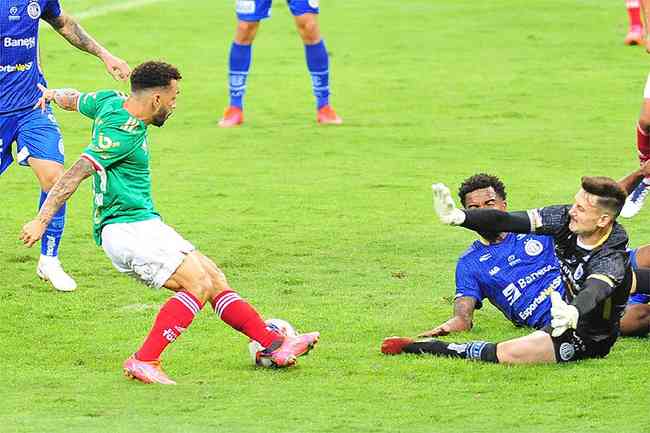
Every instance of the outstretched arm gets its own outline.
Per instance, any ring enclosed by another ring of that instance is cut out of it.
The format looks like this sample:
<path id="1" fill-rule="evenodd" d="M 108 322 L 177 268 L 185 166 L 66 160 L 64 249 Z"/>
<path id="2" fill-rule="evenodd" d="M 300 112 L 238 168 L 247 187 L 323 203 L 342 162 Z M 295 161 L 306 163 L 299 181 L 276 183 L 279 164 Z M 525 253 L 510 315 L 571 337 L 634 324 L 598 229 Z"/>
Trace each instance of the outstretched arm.
<path id="1" fill-rule="evenodd" d="M 40 240 L 46 228 L 56 213 L 76 190 L 81 182 L 96 171 L 90 162 L 81 157 L 71 168 L 67 170 L 61 178 L 57 181 L 48 194 L 48 196 L 36 218 L 23 226 L 20 238 L 28 248 L 35 243 Z"/>
<path id="2" fill-rule="evenodd" d="M 67 111 L 77 111 L 80 92 L 75 89 L 48 89 L 40 84 L 36 84 L 43 94 L 34 107 L 35 108 L 40 107 L 43 112 L 46 108 L 47 104 L 51 101 L 53 101 L 61 108 Z"/>
<path id="3" fill-rule="evenodd" d="M 443 184 L 432 184 L 434 209 L 443 224 L 458 225 L 476 231 L 531 233 L 534 229 L 530 215 L 526 212 L 522 211 L 516 212 L 505 212 L 494 209 L 480 209 L 462 210 L 456 207 L 451 196 L 449 189 Z"/>
<path id="4" fill-rule="evenodd" d="M 131 71 L 127 63 L 123 60 L 113 55 L 105 48 L 101 45 L 91 36 L 86 31 L 74 18 L 62 12 L 58 17 L 52 18 L 45 18 L 50 25 L 72 45 L 81 50 L 94 55 L 102 60 L 105 65 L 108 72 L 117 80 L 126 80 L 129 76 Z"/>
<path id="5" fill-rule="evenodd" d="M 421 337 L 431 337 L 444 336 L 454 332 L 470 331 L 473 326 L 472 320 L 476 304 L 476 301 L 473 297 L 463 296 L 456 299 L 454 303 L 454 316 L 442 324 L 428 331 L 424 332 L 419 335 Z"/>
<path id="6" fill-rule="evenodd" d="M 618 181 L 619 185 L 629 194 L 630 194 L 644 177 L 650 177 L 650 161 L 646 161 L 639 169 L 631 173 Z"/>

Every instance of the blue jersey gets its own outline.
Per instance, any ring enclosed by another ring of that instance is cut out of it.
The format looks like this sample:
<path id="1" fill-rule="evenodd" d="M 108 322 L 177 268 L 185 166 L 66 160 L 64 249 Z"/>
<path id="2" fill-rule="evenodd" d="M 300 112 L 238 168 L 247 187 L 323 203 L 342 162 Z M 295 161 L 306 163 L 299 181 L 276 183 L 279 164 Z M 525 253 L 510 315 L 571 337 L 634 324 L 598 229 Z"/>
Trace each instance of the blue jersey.
<path id="1" fill-rule="evenodd" d="M 459 260 L 456 269 L 456 297 L 472 297 L 477 301 L 476 308 L 481 308 L 483 299 L 487 298 L 496 307 L 511 321 L 518 325 L 540 328 L 550 323 L 550 293 L 554 290 L 564 296 L 565 288 L 561 278 L 559 266 L 554 250 L 552 237 L 527 234 L 517 234 L 509 233 L 502 242 L 487 245 L 478 241 L 474 242 Z"/>
<path id="2" fill-rule="evenodd" d="M 40 18 L 48 19 L 58 17 L 61 13 L 60 5 L 58 0 L 0 0 L 0 114 L 14 111 L 33 106 L 38 100 L 41 94 L 36 84 L 46 85 L 39 63 L 38 32 Z"/>

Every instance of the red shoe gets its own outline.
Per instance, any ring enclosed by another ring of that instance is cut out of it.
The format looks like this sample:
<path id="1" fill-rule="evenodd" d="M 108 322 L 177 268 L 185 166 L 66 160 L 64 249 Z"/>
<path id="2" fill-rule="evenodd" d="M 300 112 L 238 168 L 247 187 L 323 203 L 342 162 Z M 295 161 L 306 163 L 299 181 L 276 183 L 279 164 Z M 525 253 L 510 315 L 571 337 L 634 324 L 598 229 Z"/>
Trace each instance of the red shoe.
<path id="1" fill-rule="evenodd" d="M 643 27 L 641 26 L 631 26 L 624 40 L 625 45 L 644 45 Z"/>
<path id="2" fill-rule="evenodd" d="M 223 117 L 219 120 L 218 125 L 223 128 L 228 128 L 237 126 L 242 124 L 244 120 L 243 113 L 242 109 L 232 106 L 230 106 L 225 109 Z"/>
<path id="3" fill-rule="evenodd" d="M 297 357 L 307 354 L 314 346 L 318 341 L 320 336 L 319 332 L 311 332 L 313 333 L 301 334 L 294 337 L 286 336 L 281 346 L 270 354 L 270 358 L 274 365 L 278 367 L 289 367 L 295 364 Z"/>
<path id="4" fill-rule="evenodd" d="M 405 346 L 414 342 L 414 340 L 410 338 L 404 337 L 395 337 L 387 337 L 382 343 L 381 348 L 381 353 L 388 355 L 396 355 L 401 354 Z"/>
<path id="5" fill-rule="evenodd" d="M 330 124 L 339 125 L 343 123 L 342 119 L 337 115 L 333 108 L 329 105 L 325 105 L 318 110 L 317 117 L 317 122 L 320 124 Z"/>
<path id="6" fill-rule="evenodd" d="M 136 359 L 135 356 L 131 356 L 123 364 L 124 375 L 131 379 L 139 380 L 144 383 L 156 383 L 168 385 L 175 385 L 176 383 L 167 376 L 162 369 L 159 361 L 141 361 Z"/>

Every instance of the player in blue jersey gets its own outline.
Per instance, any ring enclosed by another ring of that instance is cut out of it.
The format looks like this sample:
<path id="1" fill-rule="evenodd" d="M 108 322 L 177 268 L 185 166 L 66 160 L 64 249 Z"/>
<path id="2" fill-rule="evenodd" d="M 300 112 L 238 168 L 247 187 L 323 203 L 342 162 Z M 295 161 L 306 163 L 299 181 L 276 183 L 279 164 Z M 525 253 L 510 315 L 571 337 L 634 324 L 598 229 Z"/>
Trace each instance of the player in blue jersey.
<path id="1" fill-rule="evenodd" d="M 233 127 L 242 124 L 244 120 L 243 111 L 243 100 L 252 57 L 252 44 L 260 25 L 260 21 L 270 17 L 272 0 L 236 0 L 236 9 L 238 23 L 234 39 L 230 49 L 229 62 L 229 80 L 230 102 L 219 122 L 219 127 Z M 307 67 L 311 76 L 314 95 L 316 99 L 317 113 L 317 121 L 321 124 L 341 124 L 342 120 L 336 113 L 329 103 L 329 55 L 321 36 L 317 17 L 319 13 L 319 0 L 286 0 L 293 17 L 299 34 L 304 44 Z"/>
<path id="2" fill-rule="evenodd" d="M 486 239 L 494 239 L 502 232 L 535 233 L 552 238 L 563 284 L 567 288 L 564 297 L 557 291 L 551 291 L 551 324 L 526 336 L 498 343 L 476 341 L 460 344 L 443 342 L 439 340 L 419 341 L 403 337 L 391 337 L 384 340 L 381 349 L 383 353 L 393 355 L 402 353 L 429 354 L 501 363 L 539 363 L 575 361 L 580 359 L 606 356 L 620 334 L 621 321 L 630 292 L 635 292 L 638 283 L 648 293 L 650 274 L 647 269 L 632 270 L 630 254 L 626 251 L 627 235 L 622 227 L 616 223 L 616 217 L 624 204 L 626 192 L 647 173 L 640 169 L 618 183 L 606 177 L 582 178 L 582 187 L 576 195 L 574 206 L 552 206 L 524 212 L 507 212 L 494 206 L 461 210 L 455 207 L 448 189 L 442 184 L 433 185 L 435 210 L 443 223 L 462 226 L 476 231 Z"/>
<path id="3" fill-rule="evenodd" d="M 454 304 L 454 316 L 443 324 L 421 334 L 426 337 L 447 335 L 452 332 L 465 331 L 472 328 L 474 311 L 481 308 L 483 300 L 487 299 L 504 314 L 504 316 L 517 325 L 541 328 L 550 323 L 550 291 L 557 290 L 564 295 L 565 288 L 560 276 L 558 263 L 553 250 L 552 238 L 530 234 L 498 233 L 482 233 L 482 237 L 473 243 L 458 261 L 456 269 L 456 294 Z M 461 185 L 458 194 L 465 209 L 493 208 L 505 211 L 507 207 L 505 185 L 497 177 L 485 174 L 477 174 L 465 180 Z"/>
<path id="4" fill-rule="evenodd" d="M 470 330 L 473 325 L 474 310 L 481 308 L 483 300 L 487 299 L 501 311 L 515 325 L 540 329 L 551 323 L 549 292 L 556 290 L 564 295 L 565 287 L 561 280 L 557 259 L 554 253 L 551 237 L 526 234 L 500 233 L 484 233 L 480 240 L 475 242 L 459 260 L 456 269 L 456 294 L 454 304 L 454 316 L 442 324 L 422 333 L 421 337 L 445 336 L 450 333 Z M 493 208 L 505 211 L 507 207 L 505 186 L 499 178 L 486 174 L 477 174 L 467 179 L 461 184 L 458 195 L 465 209 Z M 646 335 L 650 329 L 650 307 L 647 295 L 633 294 L 621 323 L 622 335 Z M 645 246 L 630 252 L 633 268 L 638 268 L 637 259 L 642 267 L 650 267 L 650 247 Z"/>
<path id="5" fill-rule="evenodd" d="M 128 78 L 130 70 L 126 62 L 114 56 L 97 42 L 71 17 L 63 12 L 58 0 L 42 0 L 16 1 L 0 0 L 0 175 L 13 163 L 12 144 L 17 143 L 16 158 L 19 165 L 30 166 L 39 181 L 41 190 L 39 207 L 43 204 L 51 187 L 63 175 L 64 151 L 63 140 L 56 120 L 49 106 L 42 110 L 33 109 L 42 94 L 37 85 L 47 86 L 39 62 L 39 48 L 38 41 L 39 23 L 41 19 L 47 22 L 62 36 L 75 47 L 100 58 L 112 76 L 121 80 Z M 49 225 L 43 238 L 37 272 L 42 279 L 50 281 L 58 291 L 73 291 L 77 284 L 62 268 L 58 258 L 58 252 L 65 221 L 65 207 L 62 207 Z"/>

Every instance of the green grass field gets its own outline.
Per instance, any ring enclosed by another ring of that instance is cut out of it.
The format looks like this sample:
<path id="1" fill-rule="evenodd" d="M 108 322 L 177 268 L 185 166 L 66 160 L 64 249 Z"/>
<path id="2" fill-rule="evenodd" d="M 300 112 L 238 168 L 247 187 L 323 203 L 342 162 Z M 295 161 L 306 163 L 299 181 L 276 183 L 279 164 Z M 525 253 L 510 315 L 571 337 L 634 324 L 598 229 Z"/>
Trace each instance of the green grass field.
<path id="1" fill-rule="evenodd" d="M 259 370 L 249 364 L 246 339 L 226 326 L 206 308 L 193 325 L 165 354 L 165 370 L 180 383 L 175 387 L 146 386 L 123 379 L 120 363 L 138 348 L 168 292 L 153 291 L 119 274 L 92 241 L 90 183 L 84 184 L 70 201 L 61 261 L 81 286 L 74 294 L 59 294 L 36 278 L 37 248 L 26 250 L 18 240 L 19 228 L 37 212 L 37 184 L 29 169 L 13 166 L 0 181 L 0 321 L 3 330 L 0 348 L 0 433 L 39 433 L 372 432 L 648 432 L 650 340 L 622 338 L 608 358 L 560 366 L 509 367 L 430 358 L 381 356 L 378 349 L 383 336 L 416 334 L 450 317 L 455 260 L 474 238 L 471 232 L 439 226 L 431 210 L 430 183 L 437 180 L 453 187 L 477 170 L 499 174 L 508 185 L 511 210 L 571 201 L 581 175 L 599 173 L 619 178 L 636 167 L 634 129 L 650 59 L 643 49 L 622 46 L 627 23 L 623 2 L 548 0 L 543 2 L 443 0 L 322 1 L 321 24 L 331 57 L 333 103 L 345 120 L 343 127 L 318 128 L 302 48 L 284 1 L 276 0 L 272 19 L 264 22 L 255 45 L 246 103 L 247 124 L 238 130 L 220 130 L 215 124 L 227 102 L 227 55 L 235 24 L 232 1 L 163 1 L 123 11 L 109 12 L 117 0 L 62 1 L 69 12 L 84 14 L 102 7 L 108 12 L 81 21 L 95 37 L 133 66 L 149 58 L 163 58 L 178 65 L 184 77 L 176 116 L 162 129 L 152 128 L 150 140 L 156 204 L 166 221 L 222 266 L 232 285 L 267 317 L 282 317 L 302 331 L 320 330 L 323 338 L 314 353 L 288 371 Z M 73 49 L 53 31 L 41 32 L 44 67 L 51 87 L 127 89 L 111 80 L 96 59 Z M 487 307 L 477 313 L 475 330 L 455 338 L 498 340 L 527 333 L 508 324 L 496 309 Z M 89 139 L 90 123 L 77 115 L 57 110 L 70 166 Z M 626 224 L 634 246 L 650 242 L 647 210 Z"/>

